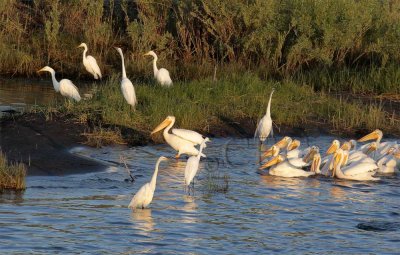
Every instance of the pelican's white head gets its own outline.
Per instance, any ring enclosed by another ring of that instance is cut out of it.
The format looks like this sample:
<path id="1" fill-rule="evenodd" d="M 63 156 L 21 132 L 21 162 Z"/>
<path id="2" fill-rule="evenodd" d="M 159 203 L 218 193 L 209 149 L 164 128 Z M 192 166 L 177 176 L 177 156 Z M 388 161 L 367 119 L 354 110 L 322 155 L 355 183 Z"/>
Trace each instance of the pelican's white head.
<path id="1" fill-rule="evenodd" d="M 173 116 L 167 116 L 167 118 L 154 129 L 151 133 L 151 135 L 158 132 L 159 131 L 163 129 L 172 123 L 176 122 L 175 121 L 175 117 Z"/>
<path id="2" fill-rule="evenodd" d="M 261 166 L 259 169 L 260 170 L 264 169 L 277 164 L 284 161 L 286 158 L 286 157 L 282 155 L 279 155 L 275 157 Z"/>
<path id="3" fill-rule="evenodd" d="M 301 143 L 299 140 L 295 139 L 296 140 L 291 141 L 287 147 L 287 150 L 290 151 L 295 149 L 299 147 Z"/>
<path id="4" fill-rule="evenodd" d="M 281 149 L 286 148 L 287 148 L 288 144 L 291 143 L 292 139 L 290 137 L 286 136 L 284 137 L 274 145 Z"/>
<path id="5" fill-rule="evenodd" d="M 363 142 L 371 140 L 375 140 L 374 139 L 377 141 L 381 139 L 382 139 L 383 136 L 383 132 L 381 130 L 377 129 L 372 132 L 359 139 L 358 142 Z"/>
<path id="6" fill-rule="evenodd" d="M 278 146 L 274 145 L 269 149 L 267 150 L 262 154 L 262 160 L 263 160 L 268 157 L 272 157 L 272 156 L 274 157 L 278 155 L 280 150 Z"/>
<path id="7" fill-rule="evenodd" d="M 340 148 L 340 142 L 338 140 L 334 140 L 331 145 L 328 149 L 326 153 L 326 155 L 332 154 L 333 153 Z"/>

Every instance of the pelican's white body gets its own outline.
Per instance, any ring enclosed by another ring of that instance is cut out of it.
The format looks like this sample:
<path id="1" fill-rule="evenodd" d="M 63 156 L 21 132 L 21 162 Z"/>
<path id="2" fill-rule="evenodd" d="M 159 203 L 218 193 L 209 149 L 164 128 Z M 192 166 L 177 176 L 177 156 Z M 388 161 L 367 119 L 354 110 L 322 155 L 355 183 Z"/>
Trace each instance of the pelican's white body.
<path id="1" fill-rule="evenodd" d="M 379 180 L 379 178 L 377 178 L 373 177 L 373 176 L 378 168 L 378 166 L 374 163 L 355 162 L 349 165 L 342 168 L 341 167 L 342 163 L 344 159 L 343 155 L 343 150 L 339 149 L 336 153 L 338 153 L 340 157 L 340 160 L 338 164 L 334 167 L 333 171 L 335 172 L 335 176 L 340 179 L 355 180 L 359 181 L 372 180 Z"/>
<path id="2" fill-rule="evenodd" d="M 197 156 L 200 152 L 195 147 L 198 143 L 200 136 L 203 140 L 203 142 L 210 140 L 207 138 L 203 138 L 203 136 L 195 131 L 187 130 L 183 129 L 175 130 L 173 134 L 169 133 L 169 131 L 175 123 L 175 116 L 168 116 L 152 133 L 158 132 L 164 127 L 163 136 L 165 140 L 172 148 L 178 152 L 176 156 L 178 157 L 182 154 L 186 154 L 192 156 Z M 202 153 L 200 153 L 201 157 L 207 157 Z"/>
<path id="3" fill-rule="evenodd" d="M 292 165 L 289 161 L 286 160 L 274 166 L 269 169 L 269 174 L 271 175 L 283 177 L 307 177 L 316 174 L 313 172 L 305 171 L 296 167 Z"/>

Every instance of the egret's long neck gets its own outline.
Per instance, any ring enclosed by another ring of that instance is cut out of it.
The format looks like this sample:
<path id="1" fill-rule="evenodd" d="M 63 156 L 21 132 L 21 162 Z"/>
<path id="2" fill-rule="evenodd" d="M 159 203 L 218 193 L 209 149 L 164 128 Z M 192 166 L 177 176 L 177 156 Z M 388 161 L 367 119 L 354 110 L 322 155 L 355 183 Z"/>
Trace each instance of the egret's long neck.
<path id="1" fill-rule="evenodd" d="M 267 108 L 267 113 L 266 111 L 267 116 L 271 117 L 269 116 L 271 116 L 270 110 L 271 108 L 271 104 L 273 92 L 271 92 Z"/>
<path id="2" fill-rule="evenodd" d="M 53 70 L 51 71 L 50 71 L 52 79 L 53 86 L 56 91 L 58 92 L 59 90 L 60 85 L 58 81 L 56 79 L 55 75 L 55 71 Z"/>
<path id="3" fill-rule="evenodd" d="M 127 78 L 125 69 L 124 58 L 122 51 L 119 51 L 121 57 L 122 67 L 122 76 L 123 80 L 125 78 Z"/>
<path id="4" fill-rule="evenodd" d="M 154 190 L 155 190 L 156 184 L 157 174 L 158 176 L 159 165 L 161 161 L 161 159 L 158 159 L 157 164 L 156 162 L 155 170 L 152 177 L 150 184 L 151 188 Z"/>
<path id="5" fill-rule="evenodd" d="M 154 76 L 156 76 L 158 72 L 157 64 L 156 63 L 158 59 L 157 56 L 154 56 L 153 61 L 153 68 Z"/>
<path id="6" fill-rule="evenodd" d="M 88 50 L 88 49 L 85 45 L 84 47 L 83 56 L 83 60 L 86 60 L 86 54 Z"/>
<path id="7" fill-rule="evenodd" d="M 199 152 L 197 156 L 198 160 L 199 159 L 201 158 L 202 150 L 204 149 L 205 143 L 204 141 L 203 141 L 200 146 Z"/>

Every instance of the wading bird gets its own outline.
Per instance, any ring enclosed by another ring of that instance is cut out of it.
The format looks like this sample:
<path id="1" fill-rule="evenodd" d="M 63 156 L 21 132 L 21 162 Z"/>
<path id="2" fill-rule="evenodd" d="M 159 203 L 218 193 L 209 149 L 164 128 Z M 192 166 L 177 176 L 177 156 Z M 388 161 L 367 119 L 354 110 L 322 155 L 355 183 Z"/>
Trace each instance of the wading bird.
<path id="1" fill-rule="evenodd" d="M 260 145 L 261 144 L 266 140 L 269 135 L 273 136 L 273 131 L 271 115 L 271 106 L 272 96 L 274 92 L 273 88 L 270 94 L 269 100 L 267 108 L 266 113 L 263 117 L 259 122 L 256 129 L 254 136 L 255 138 L 258 137 L 260 141 Z"/>
<path id="2" fill-rule="evenodd" d="M 156 186 L 156 181 L 158 173 L 160 163 L 163 161 L 168 160 L 166 157 L 161 156 L 158 160 L 156 164 L 155 168 L 151 181 L 143 185 L 134 196 L 131 201 L 128 207 L 132 209 L 133 210 L 137 208 L 141 208 L 143 209 L 148 206 L 151 202 L 153 198 L 154 193 Z"/>
<path id="3" fill-rule="evenodd" d="M 198 171 L 200 159 L 201 159 L 201 155 L 202 151 L 205 146 L 205 142 L 202 142 L 200 146 L 199 153 L 197 156 L 191 156 L 187 161 L 185 168 L 184 178 L 184 182 L 185 186 L 189 186 L 192 181 L 193 184 L 193 190 L 194 188 L 194 182 L 193 180 Z"/>
<path id="4" fill-rule="evenodd" d="M 164 129 L 163 134 L 164 138 L 169 145 L 178 152 L 175 157 L 179 158 L 181 154 L 187 154 L 193 156 L 195 156 L 199 154 L 199 151 L 193 146 L 209 141 L 209 139 L 194 131 L 183 129 L 172 129 L 172 134 L 169 133 L 169 131 L 175 123 L 175 116 L 168 116 L 165 120 L 154 129 L 151 133 L 151 135 L 163 129 Z M 201 157 L 207 157 L 202 153 L 200 153 Z"/>
<path id="5" fill-rule="evenodd" d="M 99 67 L 96 60 L 93 56 L 90 55 L 86 56 L 86 54 L 88 50 L 86 43 L 82 43 L 76 48 L 82 47 L 84 48 L 83 55 L 83 64 L 86 70 L 93 75 L 96 80 L 100 78 L 101 80 L 102 76 L 102 75 Z"/>
<path id="6" fill-rule="evenodd" d="M 157 63 L 158 58 L 155 52 L 154 51 L 150 51 L 143 55 L 146 56 L 153 56 L 153 70 L 155 79 L 163 86 L 164 86 L 168 87 L 172 85 L 172 81 L 168 70 L 164 68 L 158 69 L 157 66 L 156 61 Z"/>
<path id="7" fill-rule="evenodd" d="M 55 75 L 55 71 L 51 67 L 47 66 L 44 67 L 37 72 L 41 72 L 46 71 L 51 73 L 52 80 L 53 86 L 56 92 L 60 92 L 61 95 L 70 99 L 72 99 L 78 102 L 82 99 L 81 98 L 79 94 L 78 89 L 71 81 L 67 79 L 63 79 L 59 82 L 56 80 Z"/>
<path id="8" fill-rule="evenodd" d="M 121 49 L 117 47 L 114 48 L 117 50 L 121 57 L 122 67 L 122 73 L 121 86 L 121 90 L 125 99 L 129 105 L 131 105 L 133 109 L 134 109 L 137 103 L 137 101 L 135 91 L 132 82 L 127 78 L 125 68 L 124 61 L 124 57 Z"/>
<path id="9" fill-rule="evenodd" d="M 371 140 L 376 139 L 377 148 L 376 152 L 373 156 L 374 159 L 378 159 L 379 158 L 386 153 L 388 149 L 392 146 L 396 146 L 397 144 L 397 142 L 382 142 L 381 144 L 381 141 L 383 137 L 383 133 L 381 130 L 377 129 L 366 135 L 358 140 L 358 142 L 363 142 Z"/>

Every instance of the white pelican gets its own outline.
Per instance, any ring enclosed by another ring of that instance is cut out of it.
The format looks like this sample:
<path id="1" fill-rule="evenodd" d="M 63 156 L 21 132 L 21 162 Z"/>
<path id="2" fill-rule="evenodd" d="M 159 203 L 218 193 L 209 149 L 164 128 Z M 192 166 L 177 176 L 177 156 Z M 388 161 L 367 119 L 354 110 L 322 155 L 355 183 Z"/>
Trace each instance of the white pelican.
<path id="1" fill-rule="evenodd" d="M 79 94 L 78 89 L 71 81 L 67 79 L 63 79 L 59 82 L 56 80 L 55 75 L 55 71 L 51 67 L 47 66 L 46 66 L 38 71 L 38 72 L 47 71 L 51 73 L 52 80 L 53 86 L 56 92 L 60 92 L 61 96 L 67 97 L 74 100 L 78 102 L 82 99 L 81 98 Z"/>
<path id="2" fill-rule="evenodd" d="M 121 49 L 117 47 L 114 48 L 117 50 L 121 57 L 122 65 L 122 72 L 121 89 L 124 97 L 128 104 L 132 106 L 132 108 L 135 108 L 137 101 L 136 97 L 135 90 L 131 81 L 127 78 L 125 68 L 124 61 L 124 57 Z"/>
<path id="3" fill-rule="evenodd" d="M 377 150 L 374 156 L 375 160 L 377 158 L 379 158 L 386 153 L 388 149 L 392 146 L 394 146 L 398 143 L 396 142 L 382 142 L 381 144 L 381 140 L 383 136 L 383 132 L 381 130 L 377 129 L 366 135 L 358 140 L 358 142 L 363 142 L 371 140 L 376 139 L 377 146 Z"/>
<path id="4" fill-rule="evenodd" d="M 259 138 L 261 144 L 266 140 L 269 135 L 273 136 L 273 131 L 271 113 L 271 106 L 272 96 L 274 92 L 273 88 L 270 94 L 269 100 L 267 108 L 266 113 L 263 117 L 259 122 L 256 129 L 254 136 Z"/>
<path id="5" fill-rule="evenodd" d="M 184 178 L 184 184 L 188 187 L 194 178 L 198 170 L 202 151 L 205 146 L 205 142 L 202 142 L 200 146 L 199 153 L 197 156 L 192 156 L 188 159 L 185 167 Z"/>
<path id="6" fill-rule="evenodd" d="M 377 172 L 382 173 L 394 173 L 399 169 L 400 159 L 400 151 L 397 150 L 393 147 L 391 147 L 386 155 L 382 157 L 378 160 L 377 164 L 379 168 Z"/>
<path id="7" fill-rule="evenodd" d="M 291 164 L 286 158 L 287 157 L 283 155 L 279 155 L 264 164 L 259 168 L 260 170 L 264 169 L 268 167 L 272 167 L 269 170 L 269 174 L 272 175 L 284 177 L 307 177 L 316 173 L 314 172 L 305 171 Z"/>
<path id="8" fill-rule="evenodd" d="M 150 51 L 143 55 L 146 56 L 148 55 L 153 56 L 153 66 L 154 76 L 157 81 L 163 86 L 169 87 L 172 85 L 172 81 L 168 70 L 164 68 L 158 69 L 157 66 L 156 61 L 157 63 L 158 58 L 155 52 L 154 51 Z"/>
<path id="9" fill-rule="evenodd" d="M 164 129 L 163 134 L 164 138 L 169 145 L 178 152 L 175 157 L 179 158 L 181 154 L 187 154 L 193 156 L 197 156 L 199 152 L 194 146 L 210 140 L 206 137 L 204 137 L 198 133 L 194 131 L 182 129 L 172 129 L 172 134 L 169 133 L 169 131 L 175 123 L 175 116 L 168 116 L 165 120 L 154 129 L 151 133 L 151 135 L 163 129 Z M 200 153 L 202 157 L 207 157 L 202 153 Z"/>
<path id="10" fill-rule="evenodd" d="M 333 177 L 337 176 L 336 177 L 340 179 L 355 180 L 361 181 L 370 180 L 380 180 L 374 177 L 373 176 L 378 167 L 375 163 L 355 163 L 345 167 L 341 168 L 342 163 L 344 159 L 344 153 L 342 149 L 338 149 L 334 154 L 333 165 Z"/>
<path id="11" fill-rule="evenodd" d="M 96 80 L 100 78 L 101 80 L 102 76 L 102 75 L 99 67 L 96 60 L 93 56 L 90 55 L 86 56 L 86 54 L 88 50 L 86 43 L 81 43 L 77 48 L 82 47 L 84 48 L 83 55 L 83 64 L 86 70 L 93 75 Z"/>
<path id="12" fill-rule="evenodd" d="M 167 160 L 167 158 L 162 156 L 160 156 L 156 164 L 155 168 L 151 181 L 143 185 L 134 196 L 131 201 L 128 207 L 132 209 L 133 210 L 137 208 L 141 208 L 143 209 L 148 206 L 151 202 L 153 198 L 154 193 L 156 186 L 156 182 L 159 166 L 159 164 L 163 161 Z"/>
<path id="13" fill-rule="evenodd" d="M 300 149 L 301 142 L 299 140 L 295 139 L 291 141 L 287 147 L 287 157 L 290 158 L 302 158 L 309 153 L 312 148 L 316 149 L 317 147 L 319 152 L 319 148 L 316 146 L 314 146 L 308 147 L 304 149 Z"/>

